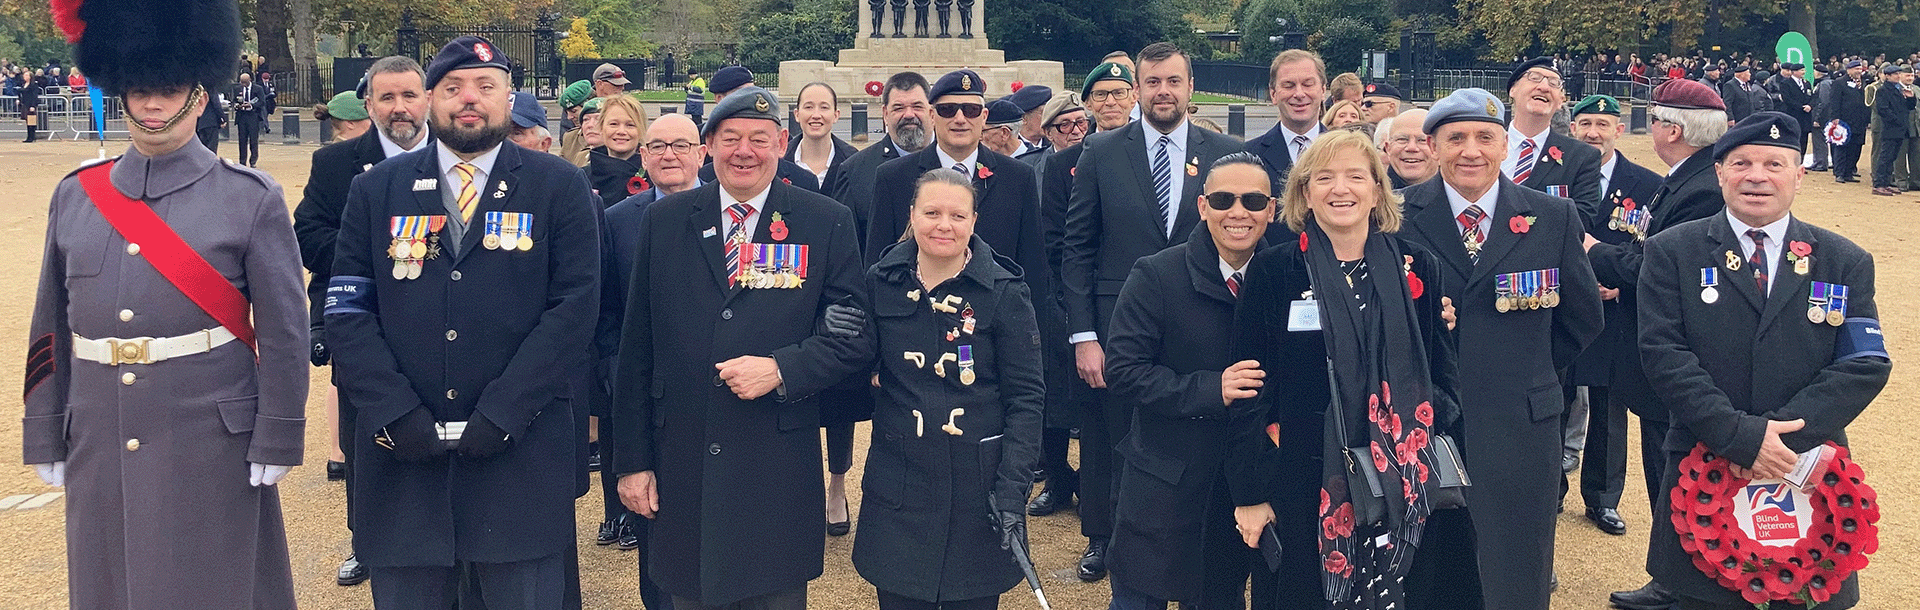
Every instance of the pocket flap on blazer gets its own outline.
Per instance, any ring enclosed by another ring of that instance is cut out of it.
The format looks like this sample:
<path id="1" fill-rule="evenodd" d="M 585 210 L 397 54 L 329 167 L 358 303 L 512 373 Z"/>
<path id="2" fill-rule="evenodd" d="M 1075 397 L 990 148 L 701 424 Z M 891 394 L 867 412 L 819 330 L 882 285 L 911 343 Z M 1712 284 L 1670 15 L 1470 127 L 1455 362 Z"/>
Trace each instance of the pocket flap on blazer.
<path id="1" fill-rule="evenodd" d="M 236 434 L 251 432 L 254 428 L 258 405 L 258 395 L 217 400 L 216 404 L 221 419 L 229 433 Z"/>
<path id="2" fill-rule="evenodd" d="M 1527 396 L 1531 418 L 1535 422 L 1543 421 L 1549 418 L 1559 417 L 1564 408 L 1562 387 L 1556 382 L 1529 389 Z"/>
<path id="3" fill-rule="evenodd" d="M 1179 460 L 1157 455 L 1130 439 L 1119 444 L 1119 450 L 1128 465 L 1132 466 L 1171 485 L 1178 486 L 1183 476 L 1185 465 Z"/>

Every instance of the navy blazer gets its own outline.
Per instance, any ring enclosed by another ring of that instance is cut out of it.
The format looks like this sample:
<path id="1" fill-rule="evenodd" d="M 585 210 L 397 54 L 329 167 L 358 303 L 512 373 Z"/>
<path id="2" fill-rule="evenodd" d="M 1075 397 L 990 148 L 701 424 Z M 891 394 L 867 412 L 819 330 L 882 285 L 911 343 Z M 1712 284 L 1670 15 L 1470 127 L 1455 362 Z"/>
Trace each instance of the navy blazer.
<path id="1" fill-rule="evenodd" d="M 299 242 L 304 265 L 310 272 L 309 295 L 315 327 L 323 324 L 323 307 L 326 288 L 332 271 L 337 234 L 346 203 L 349 185 L 354 178 L 387 158 L 377 129 L 368 129 L 365 133 L 354 139 L 324 146 L 313 153 L 310 173 L 300 201 L 293 212 L 295 234 Z"/>
<path id="2" fill-rule="evenodd" d="M 1290 146 L 1280 124 L 1276 123 L 1268 132 L 1246 141 L 1245 150 L 1259 156 L 1267 163 L 1272 182 L 1272 193 L 1283 193 L 1285 184 L 1293 162 Z M 1320 126 L 1321 132 L 1325 133 L 1325 126 Z"/>
<path id="3" fill-rule="evenodd" d="M 440 257 L 425 261 L 418 279 L 400 280 L 391 276 L 389 219 L 395 216 L 445 216 L 437 145 L 377 165 L 353 181 L 341 225 L 325 315 L 341 392 L 359 408 L 354 433 L 366 440 L 413 409 L 426 406 L 438 421 L 466 421 L 479 412 L 512 437 L 513 446 L 503 453 L 476 461 L 453 456 L 421 463 L 402 462 L 376 443 L 357 443 L 354 459 L 354 549 L 372 567 L 450 565 L 452 561 L 507 562 L 535 559 L 571 548 L 573 504 L 582 460 L 575 398 L 584 385 L 599 291 L 599 211 L 583 171 L 556 156 L 534 153 L 505 141 L 490 172 L 473 223 L 457 252 L 444 244 Z M 526 252 L 482 249 L 484 214 L 496 211 L 531 213 L 533 246 Z M 418 190 L 422 180 L 437 184 Z"/>
<path id="4" fill-rule="evenodd" d="M 1563 187 L 1567 194 L 1557 196 L 1572 200 L 1587 226 L 1592 226 L 1597 219 L 1602 226 L 1607 211 L 1601 209 L 1600 176 L 1601 156 L 1596 148 L 1549 129 L 1544 147 L 1540 152 L 1533 170 L 1522 186 L 1545 193 L 1551 187 Z M 1559 158 L 1554 158 L 1557 150 Z"/>
<path id="5" fill-rule="evenodd" d="M 1633 348 L 1637 328 L 1632 313 L 1634 303 L 1631 285 L 1610 285 L 1603 278 L 1600 285 L 1621 290 L 1618 299 L 1603 302 L 1606 324 L 1601 335 L 1577 358 L 1572 370 L 1574 385 L 1609 386 L 1616 375 L 1637 371 L 1640 363 Z M 1635 164 L 1616 151 L 1616 160 L 1612 178 L 1608 183 L 1599 219 L 1589 219 L 1588 233 L 1604 244 L 1620 245 L 1632 242 L 1634 238 L 1628 232 L 1608 228 L 1608 222 L 1616 210 L 1625 210 L 1630 202 L 1634 210 L 1651 210 L 1650 204 L 1662 185 L 1659 175 Z M 1596 249 L 1588 249 L 1589 262 L 1598 270 L 1601 264 L 1597 259 Z"/>

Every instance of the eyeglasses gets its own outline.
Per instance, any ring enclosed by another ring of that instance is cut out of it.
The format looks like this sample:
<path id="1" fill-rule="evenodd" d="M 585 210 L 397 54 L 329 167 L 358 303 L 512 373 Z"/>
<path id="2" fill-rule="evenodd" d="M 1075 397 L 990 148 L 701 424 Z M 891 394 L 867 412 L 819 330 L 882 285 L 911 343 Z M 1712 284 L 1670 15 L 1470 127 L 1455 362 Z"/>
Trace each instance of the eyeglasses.
<path id="1" fill-rule="evenodd" d="M 957 114 L 964 114 L 967 119 L 979 118 L 985 110 L 985 105 L 976 103 L 942 103 L 933 105 L 935 111 L 941 118 L 952 118 Z"/>
<path id="2" fill-rule="evenodd" d="M 646 152 L 657 156 L 666 154 L 670 150 L 676 154 L 688 154 L 698 145 L 684 140 L 678 140 L 671 143 L 659 140 L 654 140 L 643 145 Z"/>
<path id="3" fill-rule="evenodd" d="M 1237 200 L 1248 212 L 1257 212 L 1265 209 L 1273 199 L 1269 195 L 1258 192 L 1252 192 L 1237 194 L 1225 191 L 1219 191 L 1206 194 L 1207 202 L 1212 209 L 1223 211 L 1231 209 Z"/>
<path id="4" fill-rule="evenodd" d="M 1076 120 L 1060 121 L 1046 126 L 1061 132 L 1074 132 L 1086 130 L 1092 123 L 1086 119 L 1078 119 Z"/>
<path id="5" fill-rule="evenodd" d="M 1529 71 L 1522 76 L 1527 82 L 1537 84 L 1544 83 L 1552 87 L 1559 88 L 1562 84 L 1562 80 L 1560 77 L 1547 74 L 1540 72 Z"/>
<path id="6" fill-rule="evenodd" d="M 1100 102 L 1105 101 L 1110 98 L 1117 100 L 1123 100 L 1128 99 L 1132 94 L 1134 90 L 1130 87 L 1108 90 L 1097 90 L 1091 91 L 1087 97 L 1089 101 L 1096 102 Z"/>

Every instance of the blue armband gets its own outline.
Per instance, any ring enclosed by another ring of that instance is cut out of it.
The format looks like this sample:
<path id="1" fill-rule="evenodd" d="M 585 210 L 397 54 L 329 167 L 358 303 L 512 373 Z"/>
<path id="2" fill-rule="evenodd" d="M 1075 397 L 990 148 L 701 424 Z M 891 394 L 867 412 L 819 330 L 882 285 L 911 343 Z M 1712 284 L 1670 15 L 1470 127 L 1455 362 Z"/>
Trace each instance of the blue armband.
<path id="1" fill-rule="evenodd" d="M 1834 363 L 1860 357 L 1875 357 L 1891 359 L 1885 347 L 1882 331 L 1878 319 L 1859 317 L 1845 318 L 1836 341 Z"/>
<path id="2" fill-rule="evenodd" d="M 333 276 L 329 281 L 323 313 L 328 316 L 342 314 L 361 313 L 372 314 L 377 305 L 375 297 L 375 284 L 371 278 L 358 276 Z"/>

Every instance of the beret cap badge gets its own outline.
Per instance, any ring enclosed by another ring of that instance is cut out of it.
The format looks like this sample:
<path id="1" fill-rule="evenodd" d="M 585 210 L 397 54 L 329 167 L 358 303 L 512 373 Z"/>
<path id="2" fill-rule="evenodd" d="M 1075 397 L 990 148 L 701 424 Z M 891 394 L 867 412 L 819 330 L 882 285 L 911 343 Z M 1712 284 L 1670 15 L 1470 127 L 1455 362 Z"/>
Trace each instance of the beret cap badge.
<path id="1" fill-rule="evenodd" d="M 1769 137 L 1777 140 L 1781 138 L 1781 134 L 1779 129 L 1777 125 L 1771 127 L 1769 133 Z"/>
<path id="2" fill-rule="evenodd" d="M 485 43 L 475 43 L 473 47 L 473 51 L 476 56 L 483 61 L 492 61 L 492 53 L 487 44 Z"/>
<path id="3" fill-rule="evenodd" d="M 767 112 L 770 108 L 770 104 L 764 96 L 755 96 L 755 109 L 760 112 Z"/>
<path id="4" fill-rule="evenodd" d="M 971 76 L 963 74 L 961 78 L 961 90 L 966 91 L 970 91 L 972 85 Z"/>
<path id="5" fill-rule="evenodd" d="M 1110 67 L 1110 74 L 1113 76 L 1118 77 L 1122 76 L 1122 70 L 1119 65 L 1115 64 Z"/>
<path id="6" fill-rule="evenodd" d="M 1486 111 L 1489 117 L 1497 117 L 1499 114 L 1499 110 L 1497 104 L 1491 98 L 1486 104 Z"/>

